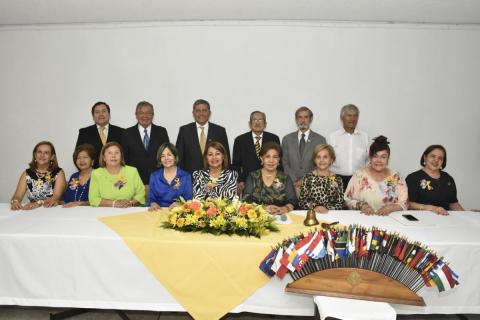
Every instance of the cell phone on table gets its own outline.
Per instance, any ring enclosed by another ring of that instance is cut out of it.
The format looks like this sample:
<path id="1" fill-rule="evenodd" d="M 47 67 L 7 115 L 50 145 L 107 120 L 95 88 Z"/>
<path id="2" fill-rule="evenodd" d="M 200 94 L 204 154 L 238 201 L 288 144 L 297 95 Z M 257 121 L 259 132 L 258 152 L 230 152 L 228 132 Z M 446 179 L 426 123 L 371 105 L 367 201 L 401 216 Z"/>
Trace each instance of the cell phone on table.
<path id="1" fill-rule="evenodd" d="M 410 214 L 403 214 L 402 216 L 409 221 L 419 221 L 416 217 Z"/>

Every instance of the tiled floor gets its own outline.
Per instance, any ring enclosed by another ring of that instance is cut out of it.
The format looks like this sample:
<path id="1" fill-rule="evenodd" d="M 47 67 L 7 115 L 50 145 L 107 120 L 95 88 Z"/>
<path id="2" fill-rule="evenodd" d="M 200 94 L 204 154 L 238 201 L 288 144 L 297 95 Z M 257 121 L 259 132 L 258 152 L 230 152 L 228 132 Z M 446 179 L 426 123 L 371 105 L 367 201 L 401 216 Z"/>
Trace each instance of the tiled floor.
<path id="1" fill-rule="evenodd" d="M 11 307 L 9 306 L 5 307 L 0 307 L 0 320 L 48 320 L 51 313 L 55 313 L 61 311 L 57 309 L 39 308 Z M 130 311 L 125 314 L 132 320 L 190 320 L 192 319 L 187 313 L 155 312 L 150 312 Z M 224 317 L 222 320 L 310 320 L 314 317 L 297 317 L 264 315 L 260 314 L 244 313 L 239 314 L 230 314 Z M 480 320 L 480 315 L 399 315 L 396 319 L 403 320 Z M 114 311 L 97 311 L 71 317 L 71 320 L 122 320 Z"/>

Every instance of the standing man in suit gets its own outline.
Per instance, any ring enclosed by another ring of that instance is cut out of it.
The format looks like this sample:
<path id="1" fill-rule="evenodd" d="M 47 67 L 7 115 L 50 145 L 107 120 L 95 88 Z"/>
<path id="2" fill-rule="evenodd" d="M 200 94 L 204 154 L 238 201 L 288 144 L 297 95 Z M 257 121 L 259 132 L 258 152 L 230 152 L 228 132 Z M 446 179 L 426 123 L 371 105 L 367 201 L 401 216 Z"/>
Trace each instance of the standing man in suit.
<path id="1" fill-rule="evenodd" d="M 193 103 L 193 112 L 192 112 L 195 122 L 180 127 L 176 143 L 176 147 L 179 153 L 179 167 L 191 173 L 196 170 L 204 169 L 203 162 L 203 155 L 205 146 L 207 142 L 214 141 L 220 142 L 225 148 L 228 159 L 228 163 L 230 163 L 230 154 L 228 140 L 225 128 L 210 122 L 209 119 L 211 114 L 209 102 L 200 98 Z"/>
<path id="2" fill-rule="evenodd" d="M 77 147 L 82 144 L 89 144 L 93 146 L 95 151 L 94 168 L 98 168 L 100 151 L 105 143 L 114 141 L 120 143 L 123 135 L 124 129 L 109 123 L 110 119 L 110 108 L 108 104 L 104 102 L 96 102 L 91 109 L 92 116 L 95 124 L 81 129 L 80 128 L 76 144 Z"/>
<path id="3" fill-rule="evenodd" d="M 303 176 L 307 173 L 312 171 L 314 167 L 314 164 L 312 160 L 312 153 L 316 145 L 326 143 L 325 138 L 321 135 L 314 132 L 309 128 L 313 120 L 313 112 L 308 108 L 304 106 L 297 109 L 295 113 L 295 117 L 298 130 L 283 137 L 282 142 L 283 155 L 282 162 L 284 170 L 290 177 L 295 184 L 296 190 L 299 191 L 302 181 Z"/>
<path id="4" fill-rule="evenodd" d="M 273 142 L 280 144 L 279 138 L 277 135 L 264 131 L 267 125 L 265 113 L 260 111 L 253 111 L 250 115 L 249 126 L 251 130 L 237 137 L 234 142 L 233 153 L 233 157 L 232 166 L 238 171 L 239 177 L 238 189 L 240 195 L 243 191 L 246 179 L 250 172 L 257 170 L 261 168 L 261 164 L 259 156 L 260 151 L 263 144 L 269 142 Z"/>
<path id="5" fill-rule="evenodd" d="M 154 116 L 154 108 L 152 104 L 146 101 L 142 101 L 137 104 L 135 115 L 138 123 L 130 128 L 127 128 L 123 136 L 122 144 L 126 164 L 137 168 L 141 178 L 144 184 L 148 186 L 151 173 L 156 169 L 157 161 L 157 150 L 162 144 L 169 141 L 169 137 L 167 131 L 164 127 L 158 126 L 152 123 Z"/>

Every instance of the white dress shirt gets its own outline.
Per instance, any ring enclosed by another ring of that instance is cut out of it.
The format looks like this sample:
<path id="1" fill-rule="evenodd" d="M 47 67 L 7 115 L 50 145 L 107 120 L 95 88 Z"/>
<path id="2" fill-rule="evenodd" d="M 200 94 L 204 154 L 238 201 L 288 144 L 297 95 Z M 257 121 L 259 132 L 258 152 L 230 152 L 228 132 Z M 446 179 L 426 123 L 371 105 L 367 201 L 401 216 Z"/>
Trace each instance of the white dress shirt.
<path id="1" fill-rule="evenodd" d="M 335 150 L 336 159 L 331 168 L 333 172 L 340 175 L 349 176 L 353 175 L 357 170 L 365 167 L 368 157 L 369 140 L 367 134 L 357 129 L 354 130 L 353 134 L 348 133 L 343 128 L 332 133 L 327 137 L 327 141 Z"/>
<path id="2" fill-rule="evenodd" d="M 304 138 L 305 142 L 308 142 L 308 138 L 310 133 L 310 129 L 309 129 L 303 133 L 305 135 Z M 302 132 L 301 130 L 300 130 L 298 130 L 298 140 L 299 144 L 302 136 Z"/>
<path id="3" fill-rule="evenodd" d="M 254 146 L 257 140 L 256 137 L 257 137 L 257 134 L 256 134 L 252 131 L 253 142 Z M 263 138 L 263 132 L 259 135 L 258 136 L 261 138 L 257 141 L 259 141 L 260 146 L 262 146 Z"/>
<path id="4" fill-rule="evenodd" d="M 203 125 L 200 125 L 200 124 L 196 122 L 197 130 L 198 139 L 200 142 L 201 127 L 203 127 L 204 132 L 206 139 L 207 143 L 208 141 L 208 136 L 209 122 L 207 122 Z"/>
<path id="5" fill-rule="evenodd" d="M 109 124 L 108 124 L 104 126 L 105 130 L 104 133 L 106 138 L 108 138 Z M 101 128 L 101 126 L 97 124 L 96 127 L 97 125 L 97 129 L 99 133 L 100 134 L 102 126 Z"/>
<path id="6" fill-rule="evenodd" d="M 141 141 L 143 142 L 145 134 L 145 129 L 145 128 L 139 124 L 138 125 L 138 129 L 141 137 Z M 147 129 L 147 133 L 150 140 L 151 137 L 151 125 L 149 125 L 146 129 Z"/>

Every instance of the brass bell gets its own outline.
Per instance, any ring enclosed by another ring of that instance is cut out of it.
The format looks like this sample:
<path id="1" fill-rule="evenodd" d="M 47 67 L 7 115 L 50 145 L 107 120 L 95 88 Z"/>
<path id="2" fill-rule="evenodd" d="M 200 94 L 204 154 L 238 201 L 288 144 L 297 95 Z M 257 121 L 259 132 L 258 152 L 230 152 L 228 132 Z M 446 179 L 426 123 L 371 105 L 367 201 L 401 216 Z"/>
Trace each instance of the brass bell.
<path id="1" fill-rule="evenodd" d="M 316 217 L 316 213 L 312 207 L 314 206 L 309 206 L 310 208 L 307 212 L 306 218 L 305 218 L 304 222 L 303 222 L 305 226 L 312 226 L 320 224 Z"/>

